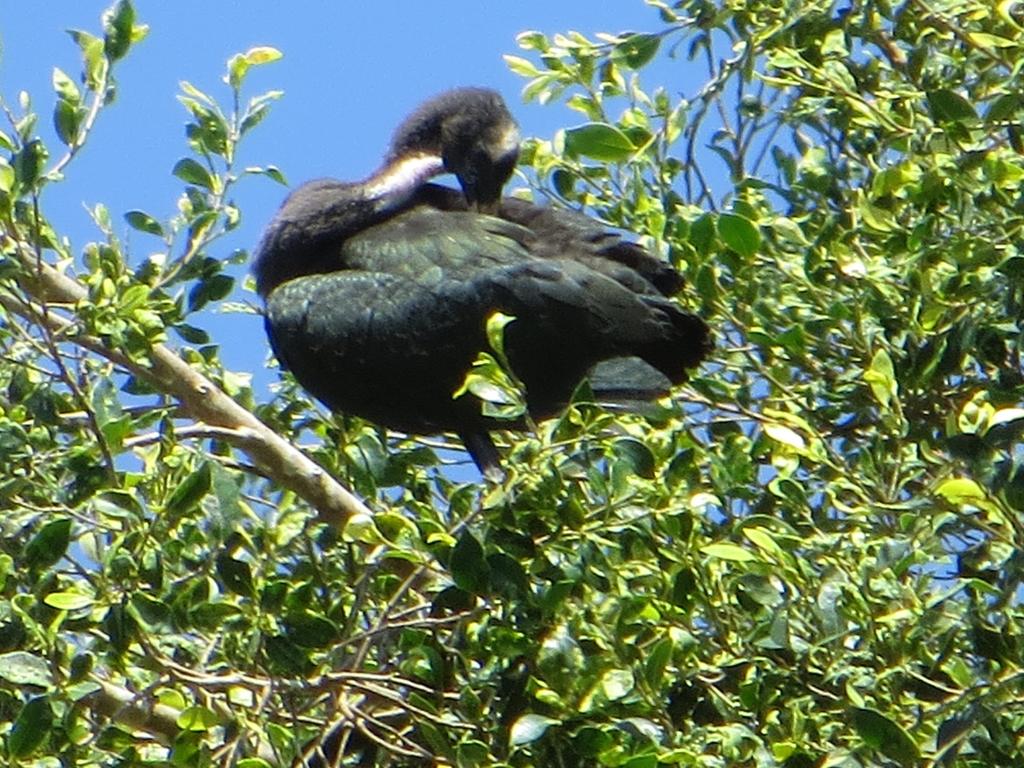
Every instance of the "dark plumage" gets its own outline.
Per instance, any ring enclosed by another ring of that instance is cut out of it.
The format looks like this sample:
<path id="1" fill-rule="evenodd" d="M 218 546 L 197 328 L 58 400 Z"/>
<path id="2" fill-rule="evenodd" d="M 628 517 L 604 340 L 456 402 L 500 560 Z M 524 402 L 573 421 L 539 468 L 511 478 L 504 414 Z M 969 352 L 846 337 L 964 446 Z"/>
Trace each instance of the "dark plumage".
<path id="1" fill-rule="evenodd" d="M 487 431 L 510 427 L 509 422 L 486 419 L 473 395 L 452 399 L 478 353 L 488 349 L 484 324 L 495 310 L 517 317 L 505 330 L 506 353 L 526 389 L 530 413 L 539 419 L 557 413 L 592 367 L 595 391 L 616 398 L 648 398 L 662 394 L 702 360 L 711 346 L 706 323 L 668 299 L 683 283 L 676 270 L 580 214 L 541 207 L 500 195 L 518 156 L 518 132 L 499 95 L 485 89 L 456 89 L 425 103 L 398 128 L 384 167 L 364 182 L 313 181 L 294 190 L 270 224 L 259 247 L 254 268 L 258 290 L 266 302 L 266 328 L 276 356 L 304 387 L 330 407 L 409 433 L 457 432 L 482 472 L 500 476 L 497 453 Z M 429 178 L 447 171 L 457 175 L 462 191 L 427 183 Z"/>

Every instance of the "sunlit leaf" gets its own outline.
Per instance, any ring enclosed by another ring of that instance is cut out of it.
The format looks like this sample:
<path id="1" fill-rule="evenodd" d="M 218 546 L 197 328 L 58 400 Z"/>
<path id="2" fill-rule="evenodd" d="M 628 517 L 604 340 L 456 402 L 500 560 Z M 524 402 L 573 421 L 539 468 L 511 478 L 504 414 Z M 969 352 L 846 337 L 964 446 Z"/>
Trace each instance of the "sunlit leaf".
<path id="1" fill-rule="evenodd" d="M 137 230 L 162 237 L 163 235 L 163 229 L 160 223 L 152 216 L 142 211 L 134 210 L 125 213 L 125 221 L 132 227 Z"/>
<path id="2" fill-rule="evenodd" d="M 188 183 L 196 185 L 212 191 L 215 183 L 213 178 L 207 169 L 191 158 L 184 158 L 177 162 L 172 171 L 174 175 Z"/>
<path id="3" fill-rule="evenodd" d="M 725 244 L 744 257 L 749 258 L 756 254 L 761 244 L 761 236 L 756 226 L 749 219 L 737 214 L 725 213 L 718 216 L 717 225 L 719 234 Z"/>
<path id="4" fill-rule="evenodd" d="M 208 462 L 203 462 L 198 469 L 188 475 L 175 489 L 170 496 L 166 504 L 165 513 L 171 515 L 180 515 L 191 511 L 209 491 L 211 487 L 211 471 Z"/>
<path id="5" fill-rule="evenodd" d="M 632 673 L 628 670 L 610 670 L 601 678 L 601 689 L 605 697 L 610 701 L 616 701 L 623 698 L 633 689 L 634 683 L 634 678 Z"/>
<path id="6" fill-rule="evenodd" d="M 710 558 L 738 562 L 750 562 L 758 560 L 757 556 L 748 550 L 738 545 L 726 542 L 719 542 L 706 545 L 701 548 L 701 551 Z"/>
<path id="7" fill-rule="evenodd" d="M 660 37 L 652 34 L 630 34 L 614 47 L 612 55 L 614 60 L 633 69 L 639 69 L 648 63 L 657 53 L 660 43 Z"/>
<path id="8" fill-rule="evenodd" d="M 246 75 L 251 67 L 273 62 L 281 59 L 283 55 L 278 49 L 268 46 L 257 46 L 250 49 L 243 54 L 237 54 L 228 61 L 228 82 L 234 88 L 240 88 Z"/>
<path id="9" fill-rule="evenodd" d="M 868 383 L 875 398 L 884 408 L 888 408 L 897 393 L 897 387 L 894 367 L 891 358 L 885 349 L 879 349 L 872 358 L 868 369 L 864 374 L 864 378 Z"/>
<path id="10" fill-rule="evenodd" d="M 952 478 L 942 482 L 936 489 L 937 494 L 953 504 L 962 504 L 986 499 L 988 494 L 974 481 L 968 478 Z"/>
<path id="11" fill-rule="evenodd" d="M 54 67 L 52 77 L 53 86 L 59 98 L 76 105 L 81 99 L 81 95 L 77 85 L 64 71 L 57 67 Z"/>
<path id="12" fill-rule="evenodd" d="M 522 716 L 512 724 L 509 735 L 510 746 L 514 747 L 521 746 L 531 743 L 542 737 L 550 727 L 559 724 L 558 720 L 538 714 L 527 714 Z"/>
<path id="13" fill-rule="evenodd" d="M 996 411 L 988 420 L 988 429 L 1003 424 L 1024 419 L 1024 408 L 1017 408 L 1004 408 Z"/>
<path id="14" fill-rule="evenodd" d="M 799 452 L 806 450 L 806 441 L 796 432 L 792 429 L 784 425 L 768 422 L 763 425 L 764 432 L 774 440 Z"/>
<path id="15" fill-rule="evenodd" d="M 628 159 L 637 149 L 628 136 L 616 127 L 608 124 L 594 122 L 565 131 L 565 150 L 571 156 L 585 156 L 603 162 L 620 162 Z"/>
<path id="16" fill-rule="evenodd" d="M 0 678 L 5 680 L 15 685 L 29 685 L 46 688 L 50 686 L 53 680 L 48 663 L 43 659 L 35 654 L 24 651 L 14 651 L 0 654 Z"/>
<path id="17" fill-rule="evenodd" d="M 176 723 L 179 728 L 188 731 L 196 731 L 201 732 L 206 731 L 214 727 L 219 723 L 219 719 L 216 714 L 207 708 L 198 706 L 193 706 L 185 709 L 178 717 Z"/>
<path id="18" fill-rule="evenodd" d="M 112 61 L 122 58 L 128 51 L 133 41 L 133 33 L 135 17 L 135 12 L 130 0 L 120 0 L 114 7 L 103 15 L 104 36 L 104 48 L 107 55 Z"/>
<path id="19" fill-rule="evenodd" d="M 71 611 L 79 610 L 91 606 L 94 602 L 93 598 L 84 594 L 73 592 L 53 592 L 44 597 L 44 603 L 52 607 L 60 610 Z"/>

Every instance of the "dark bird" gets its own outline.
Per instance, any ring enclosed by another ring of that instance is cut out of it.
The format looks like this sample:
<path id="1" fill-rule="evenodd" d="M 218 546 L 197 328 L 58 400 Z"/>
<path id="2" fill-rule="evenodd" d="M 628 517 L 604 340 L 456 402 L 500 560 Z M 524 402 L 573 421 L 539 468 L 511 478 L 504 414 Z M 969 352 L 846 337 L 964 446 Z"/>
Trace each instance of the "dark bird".
<path id="1" fill-rule="evenodd" d="M 479 399 L 467 394 L 454 398 L 479 352 L 488 350 L 485 321 L 497 310 L 514 317 L 504 335 L 506 357 L 525 389 L 529 413 L 539 419 L 557 414 L 589 371 L 595 393 L 602 399 L 648 399 L 662 395 L 705 357 L 712 345 L 706 323 L 668 298 L 682 286 L 682 277 L 672 267 L 582 214 L 535 205 L 500 194 L 518 159 L 519 132 L 501 97 L 491 90 L 461 87 L 427 101 L 398 127 L 383 167 L 364 181 L 352 183 L 327 179 L 308 182 L 292 192 L 268 227 L 257 250 L 254 268 L 258 292 L 266 302 L 266 329 L 277 359 L 306 389 L 333 410 L 353 414 L 407 433 L 456 432 L 485 476 L 501 477 L 498 455 L 488 431 L 524 426 L 484 416 Z M 444 172 L 456 175 L 462 191 L 428 182 Z"/>

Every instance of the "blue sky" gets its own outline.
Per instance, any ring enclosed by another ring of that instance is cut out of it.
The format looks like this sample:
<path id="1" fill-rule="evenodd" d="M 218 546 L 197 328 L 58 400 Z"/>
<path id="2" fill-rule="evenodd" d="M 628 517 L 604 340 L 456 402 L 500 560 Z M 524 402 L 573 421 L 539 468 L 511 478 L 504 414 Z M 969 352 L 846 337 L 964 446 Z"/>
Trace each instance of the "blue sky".
<path id="1" fill-rule="evenodd" d="M 230 92 L 220 81 L 228 57 L 256 45 L 273 45 L 285 54 L 281 61 L 254 71 L 247 82 L 249 96 L 273 88 L 286 92 L 267 119 L 248 137 L 239 165 L 277 165 L 293 185 L 313 177 L 361 178 L 376 168 L 395 124 L 426 96 L 455 85 L 486 85 L 502 92 L 526 135 L 550 137 L 556 129 L 581 122 L 581 117 L 558 106 L 523 105 L 520 94 L 524 81 L 507 69 L 501 54 L 518 52 L 515 35 L 531 28 L 550 34 L 575 29 L 586 34 L 659 29 L 658 11 L 637 0 L 611 2 L 516 0 L 509 2 L 452 1 L 387 3 L 316 0 L 286 3 L 278 0 L 137 0 L 138 21 L 151 25 L 149 36 L 120 64 L 117 101 L 105 111 L 89 144 L 68 170 L 66 182 L 47 188 L 43 208 L 59 232 L 69 235 L 76 251 L 99 236 L 84 209 L 97 203 L 107 204 L 135 263 L 161 245 L 156 239 L 131 230 L 122 222 L 125 211 L 140 208 L 163 220 L 173 214 L 182 185 L 170 172 L 176 161 L 188 153 L 183 132 L 187 114 L 176 98 L 180 81 L 186 80 L 224 101 Z M 8 104 L 16 104 L 18 91 L 28 90 L 40 115 L 41 132 L 55 154 L 60 150 L 50 125 L 53 102 L 51 78 L 54 65 L 76 78 L 79 68 L 78 49 L 64 30 L 72 27 L 98 32 L 100 14 L 111 3 L 98 0 L 48 0 L 13 5 L 5 11 L 0 30 L 0 93 Z M 221 258 L 237 248 L 252 249 L 287 190 L 261 177 L 242 182 L 235 197 L 243 211 L 243 223 L 229 239 L 219 241 L 211 255 Z M 221 315 L 202 323 L 221 346 L 229 369 L 259 371 L 265 361 L 266 341 L 258 317 Z M 672 62 L 681 88 L 687 83 L 682 62 Z"/>

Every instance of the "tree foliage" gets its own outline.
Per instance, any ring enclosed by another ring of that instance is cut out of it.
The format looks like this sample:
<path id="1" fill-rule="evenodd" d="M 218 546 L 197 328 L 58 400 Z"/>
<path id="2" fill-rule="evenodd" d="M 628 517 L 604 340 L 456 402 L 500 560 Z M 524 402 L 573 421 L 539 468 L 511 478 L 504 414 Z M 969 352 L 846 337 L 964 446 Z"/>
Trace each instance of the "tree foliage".
<path id="1" fill-rule="evenodd" d="M 509 765 L 980 766 L 1024 764 L 1024 499 L 1021 313 L 1024 302 L 1023 16 L 1016 2 L 990 2 L 654 1 L 660 20 L 647 32 L 597 36 L 524 34 L 508 65 L 527 79 L 526 98 L 568 103 L 584 122 L 526 147 L 524 166 L 535 193 L 641 234 L 689 277 L 684 297 L 718 329 L 715 357 L 687 387 L 641 415 L 611 414 L 579 398 L 564 416 L 507 441 L 509 479 L 499 487 L 458 481 L 438 440 L 410 439 L 316 409 L 287 379 L 269 402 L 222 364 L 201 312 L 237 295 L 220 240 L 240 219 L 230 191 L 246 174 L 282 178 L 275 167 L 237 169 L 236 148 L 280 94 L 243 98 L 247 71 L 279 56 L 263 47 L 232 57 L 224 80 L 233 108 L 184 83 L 189 151 L 172 170 L 184 187 L 172 221 L 130 210 L 124 221 L 162 245 L 144 260 L 127 253 L 108 210 L 94 208 L 98 239 L 78 249 L 48 223 L 45 191 L 64 177 L 115 89 L 114 71 L 146 32 L 125 0 L 104 14 L 101 33 L 73 32 L 83 60 L 79 78 L 55 70 L 53 119 L 61 148 L 44 145 L 30 101 L 7 106 L 11 124 L 0 136 L 0 682 L 0 731 L 9 760 L 29 765 Z M 655 64 L 674 78 L 657 88 L 648 82 Z"/>

